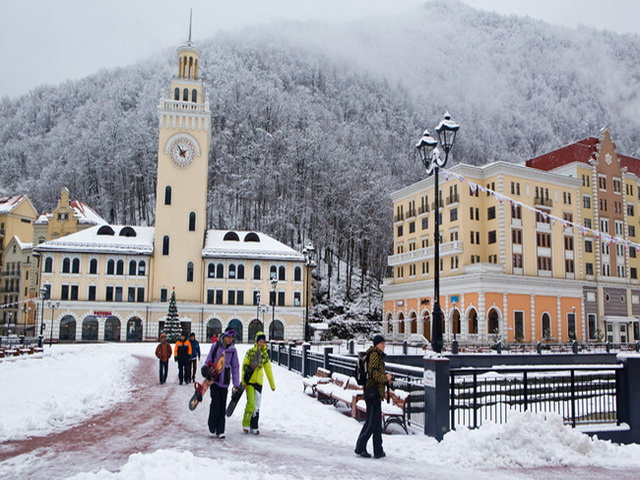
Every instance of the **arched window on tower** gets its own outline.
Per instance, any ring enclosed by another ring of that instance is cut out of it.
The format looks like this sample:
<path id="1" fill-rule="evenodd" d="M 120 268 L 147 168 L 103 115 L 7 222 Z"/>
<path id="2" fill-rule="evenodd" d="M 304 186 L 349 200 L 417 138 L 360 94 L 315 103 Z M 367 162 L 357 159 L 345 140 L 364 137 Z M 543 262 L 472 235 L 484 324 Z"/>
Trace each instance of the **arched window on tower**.
<path id="1" fill-rule="evenodd" d="M 180 100 L 180 90 L 177 86 L 174 91 L 174 100 Z"/>
<path id="2" fill-rule="evenodd" d="M 196 216 L 195 212 L 190 212 L 189 217 L 189 231 L 195 231 L 196 227 Z"/>
<path id="3" fill-rule="evenodd" d="M 193 262 L 188 262 L 187 267 L 187 276 L 186 278 L 187 282 L 193 282 L 194 274 L 194 266 Z"/>
<path id="4" fill-rule="evenodd" d="M 188 101 L 189 97 L 189 92 L 187 88 L 184 88 L 183 93 L 183 101 Z"/>
<path id="5" fill-rule="evenodd" d="M 163 237 L 162 254 L 163 255 L 169 255 L 169 250 L 170 242 L 168 234 Z"/>
<path id="6" fill-rule="evenodd" d="M 192 101 L 193 103 L 197 103 L 197 91 L 198 90 L 194 89 L 192 91 Z"/>
<path id="7" fill-rule="evenodd" d="M 164 203 L 166 205 L 171 205 L 172 199 L 172 187 L 167 185 L 165 188 Z"/>

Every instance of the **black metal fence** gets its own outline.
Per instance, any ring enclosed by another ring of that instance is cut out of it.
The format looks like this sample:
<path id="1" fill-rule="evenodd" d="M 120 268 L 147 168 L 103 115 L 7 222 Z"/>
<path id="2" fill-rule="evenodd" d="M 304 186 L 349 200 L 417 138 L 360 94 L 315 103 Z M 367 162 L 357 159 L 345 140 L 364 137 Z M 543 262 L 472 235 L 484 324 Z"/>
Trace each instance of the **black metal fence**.
<path id="1" fill-rule="evenodd" d="M 450 370 L 450 422 L 451 428 L 461 425 L 471 428 L 477 428 L 484 422 L 505 423 L 511 410 L 541 412 L 555 412 L 562 416 L 565 423 L 569 425 L 615 423 L 617 419 L 617 401 L 616 372 L 624 367 L 620 365 L 608 365 L 606 366 L 564 366 L 528 367 L 497 367 L 482 369 L 470 369 L 466 368 Z"/>

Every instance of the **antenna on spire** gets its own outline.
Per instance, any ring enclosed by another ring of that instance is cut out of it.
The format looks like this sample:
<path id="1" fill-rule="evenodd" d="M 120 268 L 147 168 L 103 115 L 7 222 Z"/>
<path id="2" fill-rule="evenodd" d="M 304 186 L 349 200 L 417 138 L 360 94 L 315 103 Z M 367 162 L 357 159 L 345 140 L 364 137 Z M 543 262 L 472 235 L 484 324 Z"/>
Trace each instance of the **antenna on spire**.
<path id="1" fill-rule="evenodd" d="M 190 10 L 190 19 L 189 30 L 189 34 L 188 43 L 191 44 L 192 32 L 192 7 Z"/>

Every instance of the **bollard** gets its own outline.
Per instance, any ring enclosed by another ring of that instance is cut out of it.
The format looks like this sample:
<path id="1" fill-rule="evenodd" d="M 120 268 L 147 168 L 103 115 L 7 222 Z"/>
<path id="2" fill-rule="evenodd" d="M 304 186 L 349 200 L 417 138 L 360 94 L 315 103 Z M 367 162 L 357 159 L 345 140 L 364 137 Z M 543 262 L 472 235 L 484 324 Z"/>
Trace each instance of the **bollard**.
<path id="1" fill-rule="evenodd" d="M 331 347 L 325 347 L 324 350 L 324 355 L 323 368 L 327 369 L 327 370 L 331 371 L 330 367 L 329 366 L 329 355 L 333 353 L 333 348 Z"/>
<path id="2" fill-rule="evenodd" d="M 536 348 L 538 354 L 542 354 L 542 346 L 541 342 L 537 342 L 536 347 Z"/>
<path id="3" fill-rule="evenodd" d="M 577 340 L 573 340 L 572 344 L 572 348 L 573 354 L 578 354 L 579 345 Z"/>
<path id="4" fill-rule="evenodd" d="M 452 354 L 457 355 L 459 352 L 459 343 L 457 340 L 453 340 L 451 347 L 451 350 Z"/>
<path id="5" fill-rule="evenodd" d="M 349 354 L 353 355 L 355 352 L 355 341 L 354 339 L 350 339 L 348 343 Z"/>
<path id="6" fill-rule="evenodd" d="M 403 355 L 407 355 L 408 353 L 408 344 L 407 340 L 404 340 L 403 343 Z"/>
<path id="7" fill-rule="evenodd" d="M 305 342 L 302 346 L 302 374 L 303 378 L 305 378 L 310 375 L 309 374 L 309 366 L 308 355 L 310 348 L 310 344 L 306 343 Z"/>
<path id="8" fill-rule="evenodd" d="M 606 353 L 610 353 L 611 349 L 611 344 L 608 340 L 606 343 L 605 341 L 605 345 Z"/>
<path id="9" fill-rule="evenodd" d="M 635 350 L 636 352 L 640 352 L 640 341 L 636 341 L 635 344 Z"/>
<path id="10" fill-rule="evenodd" d="M 295 342 L 289 342 L 288 347 L 288 357 L 287 361 L 288 365 L 288 370 L 290 371 L 292 368 L 292 357 L 293 349 L 295 346 Z"/>
<path id="11" fill-rule="evenodd" d="M 498 354 L 502 354 L 503 345 L 501 341 L 497 343 L 496 348 Z"/>

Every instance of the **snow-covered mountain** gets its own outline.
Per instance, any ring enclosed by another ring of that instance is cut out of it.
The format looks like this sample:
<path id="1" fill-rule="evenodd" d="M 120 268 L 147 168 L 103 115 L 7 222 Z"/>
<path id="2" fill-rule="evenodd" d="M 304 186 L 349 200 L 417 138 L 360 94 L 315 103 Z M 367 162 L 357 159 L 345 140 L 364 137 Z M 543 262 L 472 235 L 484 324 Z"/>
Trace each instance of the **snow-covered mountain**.
<path id="1" fill-rule="evenodd" d="M 525 18 L 507 17 L 472 9 L 459 2 L 440 0 L 428 3 L 409 15 L 364 20 L 341 26 L 312 22 L 286 22 L 215 37 L 199 46 L 204 52 L 202 74 L 214 114 L 210 163 L 209 223 L 212 228 L 259 229 L 296 248 L 312 240 L 321 256 L 322 300 L 329 303 L 333 287 L 340 284 L 338 302 L 361 290 L 368 290 L 383 277 L 392 237 L 389 193 L 424 176 L 413 147 L 424 128 L 433 128 L 447 109 L 462 126 L 452 161 L 480 164 L 497 159 L 518 162 L 598 132 L 604 125 L 611 127 L 620 152 L 640 156 L 640 37 L 582 28 L 575 30 Z M 0 100 L 0 191 L 27 193 L 41 210 L 53 207 L 63 185 L 113 223 L 153 223 L 157 139 L 156 106 L 161 95 L 168 95 L 169 78 L 174 74 L 175 52 L 167 51 L 133 66 L 100 72 L 80 81 L 36 89 L 23 97 Z"/>

